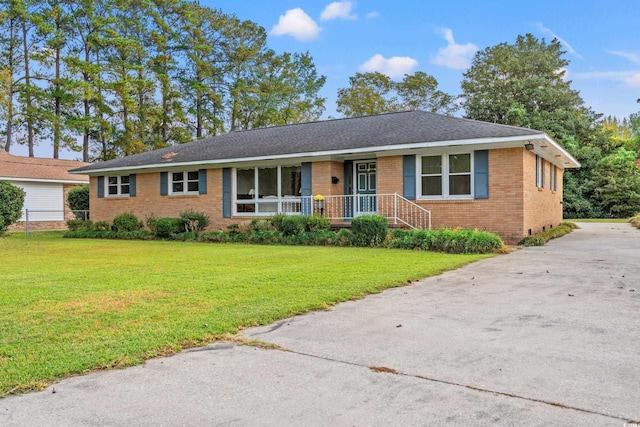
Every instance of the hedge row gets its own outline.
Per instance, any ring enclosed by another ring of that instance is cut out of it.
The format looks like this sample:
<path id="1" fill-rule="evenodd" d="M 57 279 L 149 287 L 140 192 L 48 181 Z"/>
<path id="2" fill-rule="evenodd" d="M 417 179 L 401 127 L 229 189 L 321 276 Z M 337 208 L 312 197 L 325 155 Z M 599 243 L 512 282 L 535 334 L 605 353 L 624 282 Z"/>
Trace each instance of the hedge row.
<path id="1" fill-rule="evenodd" d="M 436 251 L 450 253 L 493 253 L 502 248 L 503 243 L 499 237 L 489 232 L 470 229 L 410 230 L 394 230 L 389 233 L 387 219 L 378 215 L 368 215 L 352 219 L 352 230 L 345 229 L 334 231 L 330 230 L 331 222 L 323 216 L 297 216 L 278 215 L 270 218 L 256 219 L 245 225 L 233 224 L 224 231 L 201 232 L 204 228 L 203 224 L 208 222 L 194 213 L 177 218 L 147 218 L 146 223 L 149 231 L 141 230 L 141 222 L 129 214 L 115 222 L 112 226 L 104 222 L 94 224 L 89 221 L 69 224 L 70 231 L 64 236 L 76 238 L 169 239 L 183 241 L 215 242 L 224 243 L 229 242 L 259 244 L 310 245 L 319 246 L 336 246 L 383 247 L 401 249 Z M 123 229 L 125 224 L 136 230 Z"/>
<path id="2" fill-rule="evenodd" d="M 569 233 L 578 226 L 571 222 L 564 222 L 559 226 L 534 235 L 525 237 L 521 243 L 525 246 L 544 246 L 549 240 L 563 236 Z"/>

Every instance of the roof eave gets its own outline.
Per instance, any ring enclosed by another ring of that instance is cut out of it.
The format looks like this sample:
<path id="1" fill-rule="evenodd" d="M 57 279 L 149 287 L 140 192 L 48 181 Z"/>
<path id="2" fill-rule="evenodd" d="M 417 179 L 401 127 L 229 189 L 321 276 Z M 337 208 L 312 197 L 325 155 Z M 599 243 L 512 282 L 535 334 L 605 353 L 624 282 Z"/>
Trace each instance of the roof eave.
<path id="1" fill-rule="evenodd" d="M 88 184 L 90 180 L 86 179 L 57 179 L 39 178 L 17 177 L 6 177 L 0 176 L 0 180 L 14 181 L 25 182 L 40 182 L 51 183 L 74 184 Z M 81 175 L 87 175 L 86 173 Z"/>
<path id="2" fill-rule="evenodd" d="M 160 169 L 210 165 L 214 166 L 227 165 L 237 163 L 256 162 L 268 160 L 310 158 L 372 153 L 382 153 L 386 152 L 455 146 L 510 144 L 517 142 L 548 138 L 545 133 L 534 134 L 495 138 L 495 137 L 423 142 L 359 148 L 294 153 L 266 156 L 260 156 L 237 158 L 203 160 L 173 163 L 166 162 L 132 166 L 99 168 L 88 170 L 81 168 L 68 171 L 72 174 L 80 174 L 95 175 L 101 173 L 107 173 L 125 171 L 134 171 Z M 551 141 L 557 146 L 553 140 L 549 139 Z"/>

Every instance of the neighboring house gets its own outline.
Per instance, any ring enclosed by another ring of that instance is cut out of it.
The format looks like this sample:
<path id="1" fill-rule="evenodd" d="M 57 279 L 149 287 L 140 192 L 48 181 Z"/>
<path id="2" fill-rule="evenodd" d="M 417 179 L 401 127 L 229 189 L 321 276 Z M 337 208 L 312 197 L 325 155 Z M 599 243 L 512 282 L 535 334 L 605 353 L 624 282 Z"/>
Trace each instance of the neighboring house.
<path id="1" fill-rule="evenodd" d="M 322 213 L 335 221 L 344 221 L 365 213 L 379 212 L 394 221 L 417 227 L 474 227 L 498 233 L 506 242 L 514 243 L 526 236 L 562 223 L 562 179 L 564 169 L 581 166 L 570 154 L 543 132 L 416 111 L 410 111 L 234 132 L 189 143 L 86 166 L 71 172 L 90 175 L 91 219 L 110 220 L 119 213 L 132 212 L 142 219 L 152 214 L 158 217 L 176 216 L 185 209 L 204 212 L 211 217 L 211 228 L 219 228 L 248 219 L 277 213 L 296 214 Z M 322 203 L 311 199 L 317 193 L 325 197 Z M 431 213 L 430 225 L 425 210 Z"/>
<path id="2" fill-rule="evenodd" d="M 26 195 L 21 222 L 25 221 L 25 210 L 29 209 L 29 229 L 54 229 L 66 227 L 66 220 L 74 217 L 65 203 L 69 188 L 79 185 L 86 184 L 90 181 L 87 175 L 69 174 L 69 170 L 88 165 L 87 163 L 77 161 L 14 156 L 4 151 L 0 151 L 0 180 L 5 180 L 25 190 Z M 24 227 L 24 223 L 20 223 L 10 228 L 15 230 Z"/>

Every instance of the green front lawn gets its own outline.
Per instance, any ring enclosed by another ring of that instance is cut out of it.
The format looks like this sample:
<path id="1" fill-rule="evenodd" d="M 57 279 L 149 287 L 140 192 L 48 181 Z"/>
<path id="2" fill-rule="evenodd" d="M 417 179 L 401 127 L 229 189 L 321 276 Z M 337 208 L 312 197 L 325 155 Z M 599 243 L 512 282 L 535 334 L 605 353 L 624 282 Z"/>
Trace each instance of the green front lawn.
<path id="1" fill-rule="evenodd" d="M 568 219 L 564 221 L 576 223 L 582 222 L 589 223 L 627 223 L 630 221 L 629 218 L 591 218 L 587 219 Z"/>
<path id="2" fill-rule="evenodd" d="M 491 255 L 457 255 L 401 250 L 354 248 L 265 246 L 144 241 L 62 239 L 60 233 L 33 233 L 27 240 L 23 234 L 14 233 L 0 240 L 0 396 L 42 388 L 60 378 L 93 370 L 134 365 L 154 356 L 170 354 L 184 348 L 211 342 L 222 334 L 233 333 L 245 327 L 267 323 L 311 310 L 324 309 L 334 304 L 449 270 Z"/>

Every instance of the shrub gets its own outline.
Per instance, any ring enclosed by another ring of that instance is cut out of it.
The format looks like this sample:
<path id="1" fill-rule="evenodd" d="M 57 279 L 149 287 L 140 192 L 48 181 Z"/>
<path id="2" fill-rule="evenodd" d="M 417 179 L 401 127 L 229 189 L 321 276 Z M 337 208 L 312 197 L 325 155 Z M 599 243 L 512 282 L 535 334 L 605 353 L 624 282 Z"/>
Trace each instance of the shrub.
<path id="1" fill-rule="evenodd" d="M 630 221 L 631 225 L 639 229 L 640 229 L 640 213 L 637 213 L 635 216 L 630 219 Z"/>
<path id="2" fill-rule="evenodd" d="M 346 229 L 341 229 L 336 233 L 335 242 L 336 246 L 347 247 L 352 246 L 353 242 L 353 234 L 350 230 Z"/>
<path id="3" fill-rule="evenodd" d="M 22 215 L 22 211 L 25 197 L 25 193 L 23 189 L 13 185 L 6 181 L 0 181 L 0 234 L 4 233 L 8 228 L 11 225 L 17 222 Z"/>
<path id="4" fill-rule="evenodd" d="M 533 236 L 528 236 L 523 239 L 522 243 L 523 245 L 528 247 L 533 246 L 543 246 L 545 245 L 547 241 L 543 236 L 539 235 L 531 235 Z"/>
<path id="5" fill-rule="evenodd" d="M 569 233 L 576 227 L 572 224 L 568 223 L 564 223 L 559 226 L 545 231 L 532 236 L 528 236 L 523 239 L 521 243 L 525 246 L 543 246 L 550 240 L 554 238 L 560 237 Z"/>
<path id="6" fill-rule="evenodd" d="M 110 235 L 110 238 L 118 239 L 123 240 L 150 240 L 154 238 L 154 234 L 149 231 L 145 230 L 138 230 L 128 231 L 124 231 L 116 232 Z"/>
<path id="7" fill-rule="evenodd" d="M 187 211 L 180 213 L 180 226 L 182 231 L 188 232 L 195 233 L 203 231 L 210 223 L 210 218 L 205 214 L 200 212 L 190 211 Z"/>
<path id="8" fill-rule="evenodd" d="M 424 230 L 394 230 L 390 233 L 389 238 L 385 245 L 392 248 L 437 251 L 451 253 L 493 253 L 500 249 L 503 245 L 502 240 L 495 234 L 475 229 L 459 229 Z"/>
<path id="9" fill-rule="evenodd" d="M 357 246 L 371 247 L 380 246 L 385 240 L 388 230 L 388 223 L 385 217 L 375 214 L 373 215 L 366 215 L 354 218 L 352 221 L 353 243 Z"/>
<path id="10" fill-rule="evenodd" d="M 71 219 L 67 221 L 67 226 L 69 231 L 77 231 L 81 229 L 84 222 L 82 219 Z"/>
<path id="11" fill-rule="evenodd" d="M 180 218 L 168 218 L 158 218 L 156 222 L 156 236 L 160 238 L 170 238 L 174 235 L 180 232 Z"/>
<path id="12" fill-rule="evenodd" d="M 111 230 L 110 229 L 110 224 L 106 221 L 97 221 L 94 225 L 94 230 L 101 231 Z"/>
<path id="13" fill-rule="evenodd" d="M 111 230 L 99 230 L 95 229 L 91 230 L 83 229 L 75 231 L 69 231 L 62 236 L 66 238 L 97 238 L 108 239 L 131 240 L 150 240 L 154 237 L 152 233 L 146 230 L 124 231 L 119 232 Z"/>
<path id="14" fill-rule="evenodd" d="M 156 215 L 153 213 L 150 214 L 145 217 L 145 224 L 148 229 L 155 234 L 156 232 L 156 224 L 158 219 Z"/>
<path id="15" fill-rule="evenodd" d="M 198 236 L 195 232 L 182 232 L 172 235 L 173 239 L 179 241 L 193 241 L 197 240 Z"/>
<path id="16" fill-rule="evenodd" d="M 142 228 L 143 225 L 133 213 L 123 213 L 118 215 L 113 219 L 112 226 L 113 230 L 117 232 L 126 231 L 136 231 Z"/>
<path id="17" fill-rule="evenodd" d="M 463 237 L 461 234 L 461 229 L 451 229 L 445 228 L 436 231 L 431 246 L 431 250 L 449 253 L 462 253 L 464 250 L 464 242 Z"/>
<path id="18" fill-rule="evenodd" d="M 499 236 L 489 232 L 476 230 L 474 230 L 467 236 L 464 253 L 493 253 L 503 247 L 503 243 Z"/>
<path id="19" fill-rule="evenodd" d="M 389 247 L 400 249 L 413 249 L 432 250 L 433 243 L 435 235 L 435 232 L 431 230 L 393 230 L 391 233 L 386 245 Z"/>
<path id="20" fill-rule="evenodd" d="M 285 237 L 302 233 L 305 231 L 306 223 L 306 219 L 304 216 L 295 215 L 291 216 L 285 216 L 281 219 L 280 224 L 279 231 L 281 231 Z"/>
<path id="21" fill-rule="evenodd" d="M 289 235 L 283 237 L 283 243 L 290 245 L 302 245 L 307 246 L 313 244 L 315 238 L 315 234 L 313 233 L 303 231 L 298 233 Z"/>
<path id="22" fill-rule="evenodd" d="M 247 239 L 246 233 L 238 232 L 236 233 L 230 233 L 229 236 L 229 240 L 234 243 L 241 243 L 245 242 Z"/>
<path id="23" fill-rule="evenodd" d="M 313 233 L 314 237 L 313 238 L 313 245 L 324 246 L 331 246 L 335 244 L 337 239 L 336 240 L 337 233 L 329 230 L 324 229 L 320 229 Z"/>
<path id="24" fill-rule="evenodd" d="M 262 244 L 268 244 L 279 243 L 280 239 L 280 233 L 276 231 L 260 230 L 255 230 L 249 235 L 248 239 L 249 243 Z"/>
<path id="25" fill-rule="evenodd" d="M 229 242 L 229 234 L 221 231 L 213 231 L 211 232 L 204 233 L 199 236 L 199 241 L 204 242 L 217 242 L 215 243 L 224 242 Z"/>
<path id="26" fill-rule="evenodd" d="M 276 231 L 281 231 L 281 227 L 282 221 L 288 215 L 282 214 L 279 214 L 269 217 L 269 221 Z"/>
<path id="27" fill-rule="evenodd" d="M 70 188 L 67 197 L 67 204 L 74 213 L 77 219 L 88 219 L 88 212 L 82 212 L 85 211 L 89 211 L 89 186 L 85 184 L 86 185 L 77 186 Z"/>
<path id="28" fill-rule="evenodd" d="M 323 216 L 319 215 L 314 215 L 305 217 L 305 229 L 310 232 L 314 232 L 322 230 L 326 231 L 330 230 L 331 225 L 331 221 L 327 218 Z"/>
<path id="29" fill-rule="evenodd" d="M 94 223 L 90 220 L 75 219 L 67 220 L 67 226 L 70 231 L 90 231 L 95 229 Z"/>
<path id="30" fill-rule="evenodd" d="M 272 223 L 269 219 L 260 218 L 256 218 L 251 221 L 251 223 L 250 228 L 252 232 L 255 231 L 275 231 L 276 229 Z"/>

